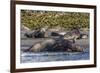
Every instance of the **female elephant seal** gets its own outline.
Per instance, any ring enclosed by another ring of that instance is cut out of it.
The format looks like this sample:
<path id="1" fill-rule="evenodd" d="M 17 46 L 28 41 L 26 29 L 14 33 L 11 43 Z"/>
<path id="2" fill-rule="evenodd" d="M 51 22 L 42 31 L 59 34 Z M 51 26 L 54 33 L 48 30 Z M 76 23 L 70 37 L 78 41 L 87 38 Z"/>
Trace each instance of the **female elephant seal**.
<path id="1" fill-rule="evenodd" d="M 39 42 L 35 44 L 31 47 L 30 46 L 29 51 L 35 52 L 39 52 L 44 51 L 49 47 L 51 47 L 55 42 L 55 40 L 51 39 L 47 39 L 47 40 L 40 42 Z"/>

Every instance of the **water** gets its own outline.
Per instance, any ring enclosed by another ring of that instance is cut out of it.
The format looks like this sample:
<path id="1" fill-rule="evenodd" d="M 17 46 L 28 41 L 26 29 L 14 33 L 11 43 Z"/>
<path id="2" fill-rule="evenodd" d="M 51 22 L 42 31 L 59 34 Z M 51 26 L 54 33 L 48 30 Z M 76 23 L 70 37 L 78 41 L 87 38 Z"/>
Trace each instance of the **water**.
<path id="1" fill-rule="evenodd" d="M 45 62 L 58 61 L 67 61 L 74 60 L 72 61 L 77 60 L 88 60 L 89 58 L 89 50 L 87 47 L 87 50 L 86 48 L 84 52 L 72 52 L 74 53 L 70 52 L 41 52 L 37 53 L 29 52 L 21 52 L 21 63 L 28 63 L 41 62 Z"/>

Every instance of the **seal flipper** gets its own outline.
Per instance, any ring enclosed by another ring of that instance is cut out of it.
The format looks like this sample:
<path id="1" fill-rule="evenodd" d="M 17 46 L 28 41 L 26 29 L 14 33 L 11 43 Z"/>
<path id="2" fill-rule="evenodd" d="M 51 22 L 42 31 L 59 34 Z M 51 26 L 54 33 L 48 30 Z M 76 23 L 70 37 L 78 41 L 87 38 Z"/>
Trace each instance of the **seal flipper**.
<path id="1" fill-rule="evenodd" d="M 30 52 L 30 49 L 35 45 L 30 46 L 28 49 L 23 50 L 23 52 Z"/>

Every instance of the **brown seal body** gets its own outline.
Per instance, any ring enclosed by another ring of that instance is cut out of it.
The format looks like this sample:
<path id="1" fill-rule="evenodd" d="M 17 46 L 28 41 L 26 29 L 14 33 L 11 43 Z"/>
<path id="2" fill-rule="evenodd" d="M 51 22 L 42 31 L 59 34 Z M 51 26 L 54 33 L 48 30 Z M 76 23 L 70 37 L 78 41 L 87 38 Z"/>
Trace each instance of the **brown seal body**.
<path id="1" fill-rule="evenodd" d="M 45 52 L 43 51 L 52 52 L 66 52 L 64 51 L 68 52 L 70 51 L 71 52 L 83 52 L 84 49 L 78 45 L 75 45 L 72 41 L 68 40 L 60 39 L 55 40 L 53 39 L 48 39 L 46 40 L 45 40 L 41 42 L 39 42 L 33 45 L 29 50 L 29 51 L 36 52 Z"/>

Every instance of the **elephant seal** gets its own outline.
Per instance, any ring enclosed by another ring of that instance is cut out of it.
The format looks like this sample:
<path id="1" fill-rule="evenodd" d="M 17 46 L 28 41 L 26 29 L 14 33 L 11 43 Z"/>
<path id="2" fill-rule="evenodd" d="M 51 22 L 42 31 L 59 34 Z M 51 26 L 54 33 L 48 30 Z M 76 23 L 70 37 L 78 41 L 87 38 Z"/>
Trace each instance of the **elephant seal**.
<path id="1" fill-rule="evenodd" d="M 39 42 L 35 44 L 29 48 L 29 51 L 34 52 L 46 52 L 44 51 L 51 52 L 66 52 L 64 51 L 68 52 L 70 51 L 71 52 L 83 52 L 83 48 L 78 45 L 75 45 L 74 42 L 70 41 L 71 40 L 67 40 L 60 38 L 62 39 L 47 39 L 43 41 Z"/>
<path id="2" fill-rule="evenodd" d="M 35 52 L 39 52 L 44 51 L 48 48 L 52 46 L 55 42 L 55 40 L 51 39 L 47 39 L 47 40 L 40 42 L 39 42 L 35 44 L 29 48 L 29 51 Z"/>
<path id="3" fill-rule="evenodd" d="M 45 32 L 41 30 L 37 29 L 39 30 L 35 30 L 31 31 L 25 33 L 24 36 L 26 36 L 28 38 L 44 38 L 44 36 Z"/>
<path id="4" fill-rule="evenodd" d="M 75 38 L 75 39 L 79 38 L 81 33 L 80 33 L 79 29 L 74 29 L 76 28 L 73 29 L 65 34 L 64 37 L 66 39 L 71 39 Z"/>
<path id="5" fill-rule="evenodd" d="M 74 52 L 83 52 L 84 50 L 84 48 L 79 46 L 80 45 L 72 45 L 71 49 L 73 53 Z"/>
<path id="6" fill-rule="evenodd" d="M 75 44 L 75 40 L 74 39 L 72 40 L 59 39 L 57 41 L 56 39 L 56 43 L 52 46 L 53 47 L 49 50 L 52 51 L 58 52 L 56 51 L 61 52 L 61 51 L 64 52 L 62 51 L 71 52 L 83 52 L 85 50 L 80 46 Z"/>

